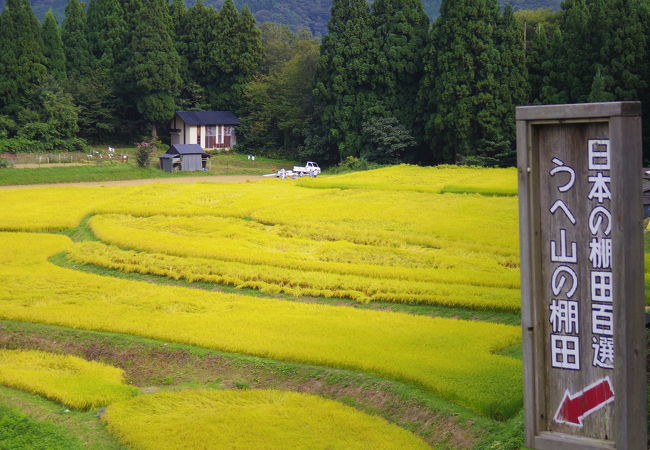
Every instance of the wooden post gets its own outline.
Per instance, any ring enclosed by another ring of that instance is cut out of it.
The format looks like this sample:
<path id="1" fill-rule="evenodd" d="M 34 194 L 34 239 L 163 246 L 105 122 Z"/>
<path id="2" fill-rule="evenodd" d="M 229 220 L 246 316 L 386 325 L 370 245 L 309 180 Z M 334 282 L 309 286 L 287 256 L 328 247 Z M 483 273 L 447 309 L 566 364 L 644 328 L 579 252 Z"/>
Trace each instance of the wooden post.
<path id="1" fill-rule="evenodd" d="M 643 239 L 641 193 L 641 105 L 637 102 L 601 103 L 520 107 L 516 110 L 520 223 L 522 314 L 524 364 L 525 445 L 532 448 L 553 450 L 594 449 L 647 449 L 646 361 Z"/>

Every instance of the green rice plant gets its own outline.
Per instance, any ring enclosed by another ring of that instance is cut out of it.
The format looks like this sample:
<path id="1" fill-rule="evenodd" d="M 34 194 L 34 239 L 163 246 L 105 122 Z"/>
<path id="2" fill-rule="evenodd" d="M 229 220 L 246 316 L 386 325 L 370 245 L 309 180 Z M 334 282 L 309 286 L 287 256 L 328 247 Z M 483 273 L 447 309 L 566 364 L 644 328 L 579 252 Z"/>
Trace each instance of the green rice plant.
<path id="1" fill-rule="evenodd" d="M 5 350 L 0 349 L 0 384 L 13 388 L 40 395 L 75 409 L 84 410 L 108 405 L 113 402 L 126 399 L 138 394 L 138 389 L 123 383 L 124 374 L 122 370 L 102 363 L 87 361 L 78 357 L 35 351 Z"/>
<path id="2" fill-rule="evenodd" d="M 495 353 L 520 341 L 520 327 L 314 304 L 310 304 L 165 286 L 100 276 L 61 268 L 48 262 L 47 257 L 69 249 L 72 243 L 66 236 L 0 232 L 0 317 L 11 320 L 46 323 L 82 329 L 118 332 L 283 360 L 359 370 L 417 385 L 436 395 L 490 417 L 509 417 L 521 408 L 521 362 Z"/>
<path id="3" fill-rule="evenodd" d="M 142 396 L 109 406 L 103 418 L 110 430 L 125 444 L 133 448 L 154 450 L 186 448 L 230 449 L 234 448 L 251 449 L 424 449 L 429 447 L 415 435 L 377 416 L 368 415 L 343 404 L 308 394 L 270 390 L 234 390 L 226 391 L 204 390 L 188 390 L 179 392 L 165 392 Z"/>

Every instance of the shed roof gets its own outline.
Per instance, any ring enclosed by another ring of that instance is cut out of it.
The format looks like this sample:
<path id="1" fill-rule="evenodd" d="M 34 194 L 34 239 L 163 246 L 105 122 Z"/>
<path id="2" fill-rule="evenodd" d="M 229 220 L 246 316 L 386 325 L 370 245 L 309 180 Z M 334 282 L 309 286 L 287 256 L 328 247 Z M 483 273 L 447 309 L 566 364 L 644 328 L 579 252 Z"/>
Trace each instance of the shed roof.
<path id="1" fill-rule="evenodd" d="M 179 154 L 183 155 L 196 154 L 203 154 L 204 152 L 200 145 L 196 144 L 173 144 L 165 154 Z"/>
<path id="2" fill-rule="evenodd" d="M 177 113 L 182 120 L 187 124 L 192 125 L 239 125 L 240 123 L 239 119 L 230 111 L 177 111 Z"/>

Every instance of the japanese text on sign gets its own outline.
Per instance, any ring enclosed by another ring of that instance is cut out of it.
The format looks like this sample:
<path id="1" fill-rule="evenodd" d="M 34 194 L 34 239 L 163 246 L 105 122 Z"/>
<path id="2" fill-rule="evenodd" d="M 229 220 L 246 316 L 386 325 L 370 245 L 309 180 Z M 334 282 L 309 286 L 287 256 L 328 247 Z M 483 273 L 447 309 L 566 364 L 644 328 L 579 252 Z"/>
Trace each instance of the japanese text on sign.
<path id="1" fill-rule="evenodd" d="M 551 214 L 555 215 L 564 226 L 559 229 L 559 237 L 550 241 L 550 261 L 555 264 L 552 272 L 551 283 L 553 297 L 550 301 L 549 308 L 549 318 L 551 326 L 550 342 L 551 348 L 551 363 L 554 368 L 580 370 L 580 326 L 579 301 L 575 296 L 578 289 L 578 278 L 576 270 L 578 261 L 578 253 L 577 242 L 568 240 L 567 235 L 570 228 L 576 227 L 576 220 L 569 205 L 561 198 L 557 198 L 550 208 Z M 561 197 L 573 189 L 576 181 L 576 174 L 574 169 L 558 158 L 552 158 L 554 166 L 549 172 L 551 176 L 558 180 L 557 189 L 557 197 Z"/>
<path id="2" fill-rule="evenodd" d="M 580 370 L 581 349 L 580 338 L 581 301 L 577 296 L 579 280 L 577 267 L 579 250 L 578 243 L 568 237 L 579 226 L 569 204 L 563 198 L 574 188 L 576 181 L 576 170 L 555 156 L 552 160 L 553 166 L 549 173 L 556 183 L 557 193 L 549 212 L 557 218 L 560 225 L 555 239 L 550 239 L 550 258 L 552 274 L 550 281 L 552 296 L 548 304 L 550 328 L 551 366 L 559 369 Z M 590 240 L 585 253 L 591 265 L 588 279 L 590 297 L 592 366 L 612 370 L 614 362 L 613 321 L 613 291 L 611 221 L 610 159 L 609 140 L 588 140 L 588 174 L 590 210 L 588 223 Z"/>
<path id="3" fill-rule="evenodd" d="M 592 207 L 589 219 L 589 226 L 591 237 L 589 248 L 589 260 L 591 264 L 590 281 L 592 336 L 592 366 L 607 369 L 613 369 L 614 363 L 613 293 L 612 256 L 611 221 L 610 158 L 609 140 L 588 140 L 588 162 L 590 191 L 588 197 L 592 202 Z"/>

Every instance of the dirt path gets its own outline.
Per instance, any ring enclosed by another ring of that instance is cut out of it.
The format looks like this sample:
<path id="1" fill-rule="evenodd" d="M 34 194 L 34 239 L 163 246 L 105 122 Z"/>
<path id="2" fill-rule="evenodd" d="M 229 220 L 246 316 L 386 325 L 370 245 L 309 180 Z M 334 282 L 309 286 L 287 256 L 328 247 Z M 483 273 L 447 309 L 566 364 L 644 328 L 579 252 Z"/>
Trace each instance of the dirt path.
<path id="1" fill-rule="evenodd" d="M 165 178 L 160 178 L 144 179 L 90 182 L 75 182 L 40 184 L 20 185 L 0 186 L 0 189 L 11 189 L 24 188 L 62 186 L 80 186 L 87 187 L 110 186 L 126 186 L 143 185 L 157 183 L 190 183 L 203 182 L 226 183 L 234 183 L 260 180 L 265 178 L 263 176 L 249 175 L 224 175 L 220 176 L 204 176 Z"/>

